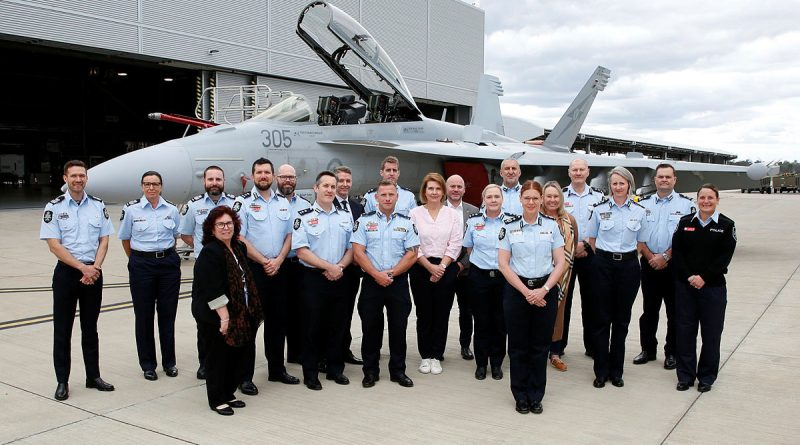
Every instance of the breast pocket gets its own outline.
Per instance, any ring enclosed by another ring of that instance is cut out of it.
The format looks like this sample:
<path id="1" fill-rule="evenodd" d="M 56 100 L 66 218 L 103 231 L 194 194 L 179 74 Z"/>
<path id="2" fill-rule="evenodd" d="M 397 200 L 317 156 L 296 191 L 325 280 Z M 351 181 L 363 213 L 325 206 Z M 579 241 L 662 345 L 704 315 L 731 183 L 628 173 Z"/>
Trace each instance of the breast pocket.
<path id="1" fill-rule="evenodd" d="M 669 216 L 668 223 L 669 233 L 674 233 L 680 220 L 683 215 L 671 215 Z"/>
<path id="2" fill-rule="evenodd" d="M 322 227 L 318 225 L 316 226 L 312 226 L 306 227 L 306 233 L 309 238 L 310 239 L 314 238 L 313 239 L 317 240 L 322 236 L 325 231 L 323 227 Z"/>
<path id="3" fill-rule="evenodd" d="M 133 221 L 132 224 L 132 231 L 136 233 L 141 233 L 145 232 L 150 228 L 151 224 L 151 222 L 147 220 L 142 220 L 140 221 Z"/>
<path id="4" fill-rule="evenodd" d="M 289 210 L 280 210 L 275 213 L 276 217 L 280 220 L 285 221 L 289 219 L 291 215 Z M 266 212 L 262 212 L 264 213 L 264 217 L 260 219 L 264 220 L 266 216 Z"/>
<path id="5" fill-rule="evenodd" d="M 612 230 L 615 226 L 615 221 L 611 220 L 601 220 L 599 226 L 599 230 L 603 231 L 607 231 Z"/>
<path id="6" fill-rule="evenodd" d="M 202 227 L 202 226 L 204 222 L 207 218 L 208 213 L 203 213 L 205 214 L 196 214 L 195 217 L 195 222 L 197 226 Z"/>
<path id="7" fill-rule="evenodd" d="M 552 255 L 553 237 L 554 237 L 552 232 L 548 233 L 540 233 L 536 235 L 535 244 L 535 253 L 538 258 L 543 258 L 548 257 Z"/>
<path id="8" fill-rule="evenodd" d="M 99 236 L 102 226 L 102 219 L 101 215 L 97 215 L 89 219 L 88 230 L 88 234 L 90 239 L 92 239 Z"/>
<path id="9" fill-rule="evenodd" d="M 405 250 L 404 243 L 406 236 L 406 232 L 392 231 L 391 235 L 393 248 L 397 250 L 397 251 L 401 251 Z"/>

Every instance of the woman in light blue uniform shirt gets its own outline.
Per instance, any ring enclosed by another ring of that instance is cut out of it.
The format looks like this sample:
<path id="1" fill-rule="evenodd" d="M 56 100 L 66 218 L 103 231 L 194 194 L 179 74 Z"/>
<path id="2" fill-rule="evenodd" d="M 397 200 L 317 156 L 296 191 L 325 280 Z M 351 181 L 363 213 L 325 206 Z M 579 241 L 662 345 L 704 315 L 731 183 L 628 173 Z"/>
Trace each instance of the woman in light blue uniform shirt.
<path id="1" fill-rule="evenodd" d="M 616 387 L 625 386 L 622 378 L 626 339 L 632 306 L 638 291 L 640 280 L 640 268 L 637 251 L 638 244 L 646 240 L 646 211 L 641 205 L 633 201 L 630 196 L 635 189 L 634 176 L 624 167 L 615 167 L 609 176 L 610 196 L 594 206 L 588 225 L 588 241 L 596 253 L 592 275 L 593 289 L 596 302 L 595 324 L 591 333 L 594 355 L 594 387 L 602 389 L 608 379 Z"/>
<path id="2" fill-rule="evenodd" d="M 530 412 L 537 414 L 543 412 L 542 401 L 545 390 L 548 355 L 558 304 L 558 290 L 557 285 L 567 266 L 564 254 L 564 241 L 556 221 L 539 213 L 542 196 L 542 186 L 537 182 L 528 180 L 522 186 L 519 193 L 524 215 L 505 219 L 499 233 L 498 266 L 507 282 L 503 292 L 503 302 L 508 339 L 508 352 L 510 363 L 511 390 L 516 402 L 516 410 L 523 414 Z"/>
<path id="3" fill-rule="evenodd" d="M 498 381 L 503 378 L 502 365 L 505 357 L 506 337 L 502 292 L 506 282 L 499 270 L 497 259 L 498 237 L 504 219 L 512 216 L 502 213 L 503 195 L 500 185 L 490 184 L 482 192 L 482 210 L 468 217 L 463 241 L 470 263 L 467 280 L 470 291 L 470 302 L 474 319 L 474 340 L 476 367 L 475 379 L 485 380 L 487 372 L 487 365 L 491 365 L 491 377 Z"/>

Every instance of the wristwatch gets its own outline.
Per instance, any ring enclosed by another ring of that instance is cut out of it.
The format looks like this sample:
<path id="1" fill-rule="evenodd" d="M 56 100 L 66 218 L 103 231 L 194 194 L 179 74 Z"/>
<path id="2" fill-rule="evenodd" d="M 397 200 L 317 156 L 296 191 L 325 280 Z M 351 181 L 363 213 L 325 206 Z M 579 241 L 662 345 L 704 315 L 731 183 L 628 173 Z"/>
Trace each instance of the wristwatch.
<path id="1" fill-rule="evenodd" d="M 542 286 L 543 289 L 547 292 L 549 292 L 551 290 L 546 284 Z"/>
<path id="2" fill-rule="evenodd" d="M 670 260 L 670 256 L 665 252 L 666 253 L 662 253 L 662 257 L 663 257 L 665 261 L 669 261 Z"/>

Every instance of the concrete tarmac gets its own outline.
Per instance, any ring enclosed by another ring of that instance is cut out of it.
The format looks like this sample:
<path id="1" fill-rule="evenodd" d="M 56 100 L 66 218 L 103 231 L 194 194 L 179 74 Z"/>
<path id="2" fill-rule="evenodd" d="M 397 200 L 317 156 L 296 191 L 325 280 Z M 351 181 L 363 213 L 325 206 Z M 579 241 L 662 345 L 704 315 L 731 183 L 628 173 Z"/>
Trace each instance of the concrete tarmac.
<path id="1" fill-rule="evenodd" d="M 118 239 L 112 236 L 104 268 L 105 290 L 99 323 L 101 375 L 116 386 L 115 392 L 105 393 L 85 388 L 78 322 L 74 325 L 70 398 L 62 403 L 52 398 L 56 385 L 52 362 L 52 294 L 50 287 L 55 258 L 38 236 L 44 202 L 35 209 L 0 210 L 0 443 L 151 444 L 312 443 L 799 443 L 800 429 L 795 417 L 800 410 L 800 386 L 797 381 L 800 362 L 800 293 L 797 218 L 800 213 L 800 195 L 744 195 L 734 192 L 722 194 L 720 210 L 737 222 L 738 245 L 728 276 L 728 303 L 719 378 L 710 393 L 677 392 L 675 372 L 663 370 L 661 350 L 657 361 L 635 367 L 630 361 L 640 351 L 638 325 L 642 298 L 635 302 L 627 343 L 624 388 L 593 389 L 592 361 L 583 354 L 579 300 L 575 301 L 569 345 L 564 358 L 570 369 L 562 373 L 548 366 L 548 383 L 543 415 L 516 414 L 509 386 L 507 359 L 504 380 L 474 380 L 474 361 L 465 361 L 459 356 L 457 306 L 452 311 L 447 349 L 441 375 L 419 374 L 414 312 L 409 319 L 407 372 L 416 385 L 408 390 L 388 381 L 388 346 L 382 350 L 380 382 L 372 389 L 362 389 L 360 367 L 347 366 L 350 386 L 340 386 L 322 379 L 322 392 L 268 381 L 260 333 L 255 381 L 261 392 L 257 397 L 240 396 L 249 405 L 227 418 L 208 410 L 204 382 L 196 379 L 195 325 L 190 310 L 189 295 L 193 261 L 182 262 L 183 281 L 176 330 L 179 376 L 169 379 L 160 368 L 158 381 L 144 381 L 137 359 L 125 256 Z M 352 324 L 353 350 L 360 356 L 361 324 L 356 314 Z M 661 345 L 666 329 L 663 310 L 659 332 Z M 121 207 L 109 208 L 116 227 Z M 288 364 L 289 373 L 301 377 L 299 365 Z"/>

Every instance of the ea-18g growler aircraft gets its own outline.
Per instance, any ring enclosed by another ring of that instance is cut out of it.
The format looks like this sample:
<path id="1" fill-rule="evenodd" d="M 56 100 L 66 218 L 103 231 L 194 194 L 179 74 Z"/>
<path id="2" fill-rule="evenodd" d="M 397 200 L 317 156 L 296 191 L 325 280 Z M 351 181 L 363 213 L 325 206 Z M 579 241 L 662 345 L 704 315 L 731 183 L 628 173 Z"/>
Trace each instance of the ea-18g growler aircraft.
<path id="1" fill-rule="evenodd" d="M 573 154 L 570 149 L 598 92 L 607 86 L 610 71 L 602 66 L 596 69 L 542 145 L 529 145 L 505 136 L 498 98 L 502 91 L 498 78 L 483 75 L 471 124 L 466 126 L 426 118 L 421 112 L 397 68 L 375 39 L 353 18 L 327 2 L 313 2 L 304 8 L 298 19 L 296 34 L 353 90 L 355 95 L 320 97 L 314 123 L 312 112 L 302 97 L 292 96 L 253 118 L 237 124 L 212 126 L 194 135 L 170 141 L 120 156 L 90 169 L 90 188 L 105 199 L 114 202 L 125 202 L 138 194 L 140 175 L 147 170 L 157 170 L 163 175 L 165 198 L 185 203 L 190 197 L 203 191 L 202 173 L 209 164 L 221 166 L 226 174 L 226 192 L 237 192 L 250 189 L 249 176 L 252 162 L 259 157 L 268 157 L 276 166 L 287 162 L 295 167 L 298 175 L 297 190 L 310 189 L 319 171 L 345 164 L 354 170 L 353 194 L 361 194 L 376 184 L 381 160 L 388 155 L 395 155 L 401 162 L 401 183 L 415 189 L 425 174 L 432 171 L 464 176 L 471 194 L 464 198 L 476 204 L 482 187 L 498 180 L 499 162 L 510 157 L 517 158 L 523 169 L 523 178 L 554 179 L 567 183 L 567 166 L 576 156 L 585 156 L 591 167 L 593 185 L 605 188 L 606 173 L 615 166 L 622 165 L 633 171 L 639 184 L 647 187 L 654 168 L 660 161 L 651 159 Z M 705 182 L 714 182 L 722 188 L 743 188 L 748 183 L 746 167 L 674 161 L 682 188 L 690 190 Z"/>

